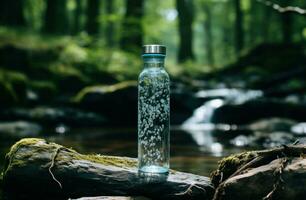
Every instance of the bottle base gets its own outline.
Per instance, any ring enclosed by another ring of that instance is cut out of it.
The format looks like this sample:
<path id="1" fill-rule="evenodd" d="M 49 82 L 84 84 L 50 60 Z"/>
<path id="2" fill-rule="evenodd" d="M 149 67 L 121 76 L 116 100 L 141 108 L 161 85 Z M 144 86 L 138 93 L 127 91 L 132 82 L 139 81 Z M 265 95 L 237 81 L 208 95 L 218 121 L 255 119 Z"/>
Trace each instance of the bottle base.
<path id="1" fill-rule="evenodd" d="M 144 166 L 140 168 L 139 169 L 140 172 L 147 173 L 159 173 L 163 174 L 164 173 L 168 173 L 169 171 L 169 169 L 168 168 L 154 165 L 149 165 L 151 166 Z"/>

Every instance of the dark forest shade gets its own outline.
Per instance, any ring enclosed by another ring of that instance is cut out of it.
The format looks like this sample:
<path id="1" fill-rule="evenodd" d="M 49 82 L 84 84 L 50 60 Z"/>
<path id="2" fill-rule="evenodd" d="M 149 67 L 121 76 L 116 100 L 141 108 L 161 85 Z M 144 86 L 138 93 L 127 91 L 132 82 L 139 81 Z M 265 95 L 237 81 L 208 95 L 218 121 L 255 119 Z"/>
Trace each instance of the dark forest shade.
<path id="1" fill-rule="evenodd" d="M 74 11 L 74 18 L 73 33 L 78 33 L 81 29 L 81 22 L 82 8 L 82 4 L 81 0 L 75 0 L 76 4 L 76 7 Z"/>
<path id="2" fill-rule="evenodd" d="M 46 7 L 44 21 L 43 31 L 47 33 L 62 34 L 64 34 L 69 33 L 69 29 L 67 5 L 67 0 L 46 0 Z"/>
<path id="3" fill-rule="evenodd" d="M 282 39 L 284 43 L 288 43 L 292 42 L 293 38 L 293 34 L 292 30 L 293 24 L 292 13 L 281 13 L 281 20 L 282 35 Z"/>
<path id="4" fill-rule="evenodd" d="M 193 11 L 194 11 L 193 7 L 192 0 L 176 0 L 176 5 L 178 13 L 179 22 L 178 25 L 180 42 L 178 56 L 178 60 L 179 62 L 183 62 L 188 60 L 192 60 L 194 59 L 194 55 L 192 49 L 192 41 L 193 37 L 192 30 L 192 24 L 194 16 L 193 15 Z"/>
<path id="5" fill-rule="evenodd" d="M 234 0 L 235 16 L 236 16 L 235 25 L 235 43 L 236 53 L 239 54 L 243 48 L 244 46 L 244 38 L 243 21 L 243 14 L 241 8 L 241 1 L 239 0 Z"/>
<path id="6" fill-rule="evenodd" d="M 99 0 L 88 0 L 87 7 L 87 15 L 86 26 L 86 30 L 88 34 L 94 35 L 98 33 L 100 29 L 99 17 L 100 13 L 100 5 L 101 1 Z"/>
<path id="7" fill-rule="evenodd" d="M 122 49 L 130 52 L 139 53 L 142 45 L 143 37 L 143 30 L 142 23 L 143 9 L 144 1 L 142 0 L 126 0 L 126 9 L 125 18 L 124 16 L 121 32 L 121 36 L 120 45 Z"/>
<path id="8" fill-rule="evenodd" d="M 106 30 L 105 29 L 106 35 L 105 33 L 106 37 L 107 45 L 109 47 L 113 47 L 115 42 L 114 39 L 114 22 L 112 16 L 114 13 L 114 6 L 115 0 L 105 0 L 105 4 L 107 17 Z"/>
<path id="9" fill-rule="evenodd" d="M 24 17 L 24 12 L 23 8 L 24 2 L 23 0 L 1 0 L 0 13 L 0 23 L 1 25 L 14 26 L 25 26 L 26 24 L 25 15 Z"/>

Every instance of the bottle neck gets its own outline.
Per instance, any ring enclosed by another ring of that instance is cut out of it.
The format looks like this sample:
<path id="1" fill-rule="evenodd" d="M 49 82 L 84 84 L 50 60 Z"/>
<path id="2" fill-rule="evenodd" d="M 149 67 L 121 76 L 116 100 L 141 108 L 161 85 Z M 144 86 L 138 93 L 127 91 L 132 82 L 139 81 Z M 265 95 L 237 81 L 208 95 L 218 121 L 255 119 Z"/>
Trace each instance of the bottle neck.
<path id="1" fill-rule="evenodd" d="M 144 64 L 144 68 L 164 68 L 164 65 L 165 55 L 161 54 L 144 54 L 142 55 Z"/>

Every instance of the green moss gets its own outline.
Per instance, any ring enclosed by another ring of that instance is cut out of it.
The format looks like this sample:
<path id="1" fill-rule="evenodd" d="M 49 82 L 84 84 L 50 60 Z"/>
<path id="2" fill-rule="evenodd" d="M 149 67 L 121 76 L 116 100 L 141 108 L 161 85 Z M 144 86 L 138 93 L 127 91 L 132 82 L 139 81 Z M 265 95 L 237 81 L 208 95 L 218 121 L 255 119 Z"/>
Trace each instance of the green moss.
<path id="1" fill-rule="evenodd" d="M 25 138 L 15 143 L 7 154 L 6 157 L 6 161 L 4 171 L 4 175 L 13 167 L 19 166 L 18 167 L 26 165 L 28 161 L 27 157 L 31 157 L 34 154 L 44 151 L 52 149 L 56 149 L 60 148 L 65 150 L 66 152 L 65 156 L 59 154 L 56 158 L 57 161 L 61 161 L 65 162 L 65 160 L 69 159 L 84 160 L 105 165 L 120 167 L 125 168 L 132 168 L 137 167 L 137 161 L 133 159 L 129 158 L 119 157 L 114 156 L 92 155 L 88 155 L 80 154 L 73 150 L 62 146 L 55 143 L 47 143 L 45 140 L 36 138 Z M 26 155 L 23 151 L 22 159 L 13 159 L 16 152 L 23 147 L 30 146 L 35 144 L 37 148 L 36 148 L 34 152 L 32 151 Z"/>
<path id="2" fill-rule="evenodd" d="M 115 91 L 119 90 L 132 86 L 136 86 L 137 84 L 137 82 L 135 81 L 126 81 L 111 85 L 102 85 L 92 86 L 86 87 L 79 92 L 77 94 L 72 100 L 77 103 L 80 103 L 87 94 L 90 93 L 94 92 L 107 93 L 115 92 Z"/>
<path id="3" fill-rule="evenodd" d="M 38 143 L 39 142 L 43 142 L 44 140 L 36 138 L 24 138 L 26 139 L 22 139 L 14 144 L 10 149 L 10 151 L 6 154 L 5 158 L 4 173 L 3 173 L 4 175 L 9 171 L 12 166 L 20 166 L 24 165 L 26 161 L 22 160 L 14 159 L 12 159 L 14 155 L 18 150 L 20 148 L 24 146 L 33 145 Z"/>
<path id="4" fill-rule="evenodd" d="M 36 144 L 39 142 L 43 142 L 44 141 L 43 139 L 33 138 L 25 138 L 23 139 L 22 139 L 14 144 L 10 149 L 10 150 L 6 155 L 6 157 L 12 157 L 12 155 L 16 153 L 20 147 L 24 146 L 28 146 Z"/>
<path id="5" fill-rule="evenodd" d="M 242 166 L 249 162 L 257 155 L 256 152 L 251 151 L 249 152 L 245 152 L 238 154 L 231 155 L 225 158 L 218 162 L 218 169 L 212 172 L 211 175 L 212 183 L 217 187 L 219 184 L 222 177 L 222 181 L 226 180 L 229 177 L 234 173 Z"/>
<path id="6" fill-rule="evenodd" d="M 105 165 L 109 165 L 119 167 L 126 168 L 130 168 L 137 167 L 137 161 L 129 158 L 120 157 L 112 156 L 94 155 L 89 155 L 78 154 L 74 155 L 74 158 L 79 159 L 86 160 L 97 163 Z"/>

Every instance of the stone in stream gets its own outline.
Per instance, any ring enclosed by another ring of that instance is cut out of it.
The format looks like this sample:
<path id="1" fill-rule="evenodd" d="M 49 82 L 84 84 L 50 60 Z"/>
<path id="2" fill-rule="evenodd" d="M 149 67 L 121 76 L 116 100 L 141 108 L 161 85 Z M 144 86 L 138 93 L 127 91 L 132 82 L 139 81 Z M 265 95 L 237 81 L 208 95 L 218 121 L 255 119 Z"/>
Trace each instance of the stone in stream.
<path id="1" fill-rule="evenodd" d="M 280 131 L 289 132 L 291 131 L 291 127 L 295 125 L 297 122 L 293 120 L 284 118 L 271 117 L 273 118 L 266 118 L 258 120 L 247 125 L 247 129 L 248 128 L 253 131 L 258 131 L 271 132 Z"/>
<path id="2" fill-rule="evenodd" d="M 83 89 L 74 97 L 74 101 L 79 107 L 99 113 L 103 114 L 109 121 L 109 123 L 116 125 L 133 125 L 137 124 L 137 93 L 138 93 L 136 81 L 125 81 L 111 85 L 95 86 L 90 86 Z M 172 124 L 180 124 L 188 118 L 192 114 L 193 110 L 202 104 L 202 100 L 194 96 L 193 92 L 183 87 L 176 83 L 171 86 L 171 103 L 170 107 L 171 111 L 171 120 L 170 120 Z"/>
<path id="3" fill-rule="evenodd" d="M 68 125 L 79 126 L 100 125 L 106 123 L 106 119 L 102 116 L 93 112 L 89 112 L 74 108 L 70 107 L 56 107 L 42 106 L 38 106 L 33 108 L 13 108 L 5 110 L 0 113 L 0 119 L 5 120 L 14 120 L 19 119 L 33 121 L 43 124 L 51 125 L 55 125 L 63 123 Z"/>
<path id="4" fill-rule="evenodd" d="M 278 131 L 274 132 L 264 132 L 258 131 L 256 132 L 255 132 L 251 135 L 239 135 L 234 138 L 230 140 L 230 143 L 238 147 L 250 146 L 251 147 L 258 147 L 271 148 L 287 144 L 291 144 L 296 141 L 297 138 L 293 135 L 291 133 Z"/>
<path id="5" fill-rule="evenodd" d="M 304 121 L 306 113 L 306 105 L 301 103 L 297 104 L 298 103 L 290 103 L 278 100 L 274 100 L 262 98 L 260 99 L 252 100 L 245 102 L 241 104 L 226 104 L 216 109 L 212 118 L 213 123 L 238 124 L 248 124 L 260 119 L 267 118 L 275 117 L 276 116 L 280 118 L 285 118 L 294 120 L 299 121 Z"/>
<path id="6" fill-rule="evenodd" d="M 71 200 L 148 200 L 147 198 L 137 197 L 130 197 L 114 196 L 99 196 L 95 197 L 84 197 L 76 199 L 68 199 Z"/>
<path id="7" fill-rule="evenodd" d="M 23 121 L 17 121 L 13 122 L 0 122 L 0 138 L 16 138 L 31 137 L 38 136 L 40 133 L 42 128 L 41 127 L 41 126 L 35 123 Z"/>
<path id="8" fill-rule="evenodd" d="M 80 154 L 73 150 L 54 143 L 49 143 L 42 139 L 37 139 L 23 139 L 12 146 L 10 151 L 6 156 L 3 178 L 3 188 L 6 196 L 16 198 L 27 198 L 32 197 L 44 199 L 60 199 L 102 196 L 143 196 L 155 199 L 211 199 L 214 189 L 210 182 L 209 178 L 192 174 L 175 171 L 172 170 L 169 175 L 139 174 L 137 168 L 137 160 L 132 158 L 95 155 L 86 155 Z"/>

